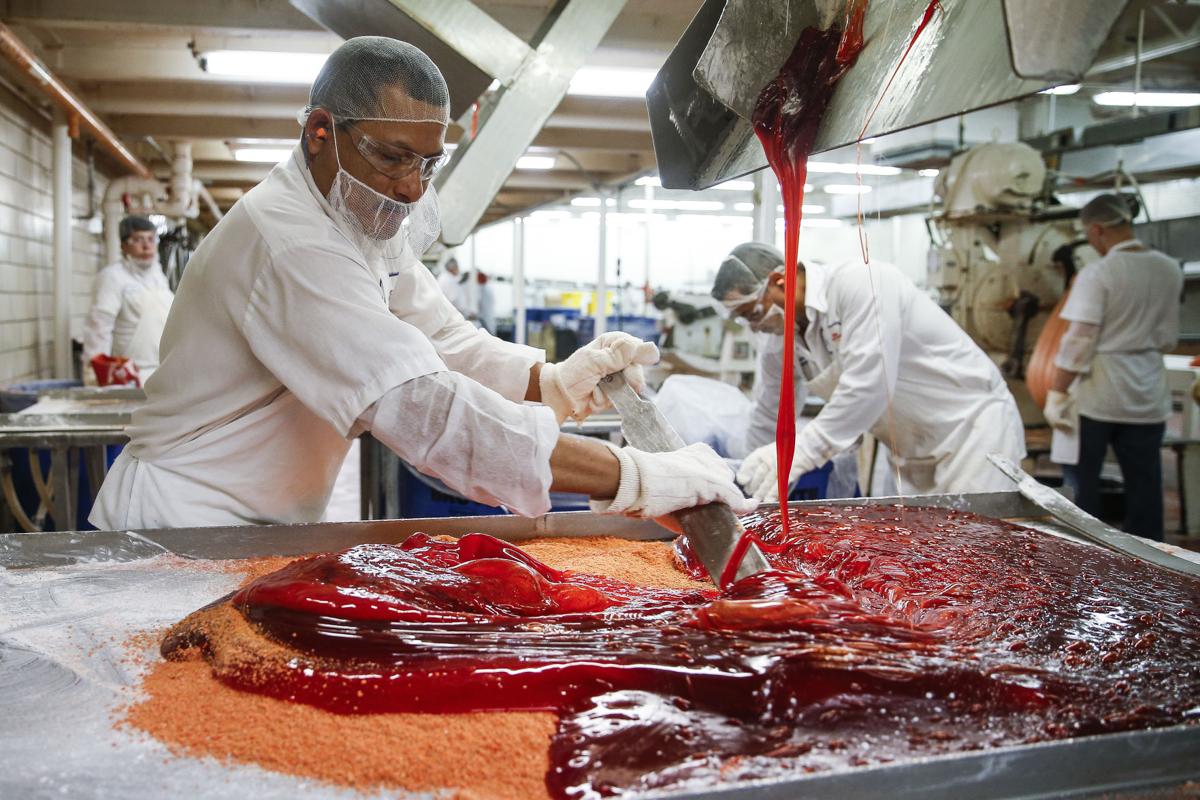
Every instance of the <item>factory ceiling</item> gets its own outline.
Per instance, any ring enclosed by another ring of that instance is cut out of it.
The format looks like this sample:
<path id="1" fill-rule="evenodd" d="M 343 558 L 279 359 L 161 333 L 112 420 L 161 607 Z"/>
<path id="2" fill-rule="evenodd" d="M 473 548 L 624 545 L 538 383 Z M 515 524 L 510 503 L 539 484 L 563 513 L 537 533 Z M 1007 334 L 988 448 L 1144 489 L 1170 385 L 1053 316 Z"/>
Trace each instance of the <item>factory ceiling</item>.
<path id="1" fill-rule="evenodd" d="M 162 177 L 169 171 L 161 153 L 174 139 L 194 142 L 195 175 L 207 185 L 225 209 L 269 172 L 270 164 L 243 160 L 251 150 L 290 148 L 299 133 L 296 115 L 307 99 L 307 85 L 218 75 L 201 67 L 201 59 L 219 50 L 327 54 L 342 40 L 282 0 L 0 0 L 0 15 L 54 72 L 75 88 L 86 103 Z M 534 140 L 527 154 L 543 156 L 542 169 L 514 168 L 483 216 L 484 223 L 591 189 L 596 182 L 615 185 L 656 169 L 644 99 L 640 97 L 566 95 Z M 1119 85 L 1132 79 L 1133 65 L 1120 61 L 1131 53 L 1140 8 L 1144 8 L 1144 52 L 1156 55 L 1141 71 L 1145 88 L 1193 88 L 1200 69 L 1200 30 L 1195 3 L 1132 1 L 1097 59 L 1109 68 L 1086 82 Z M 585 65 L 590 68 L 656 71 L 701 4 L 701 0 L 630 0 Z M 533 36 L 554 4 L 553 0 L 476 0 L 476 5 L 526 42 Z M 456 143 L 466 132 L 454 124 L 446 139 Z M 1 68 L 0 77 L 16 88 L 20 81 Z"/>

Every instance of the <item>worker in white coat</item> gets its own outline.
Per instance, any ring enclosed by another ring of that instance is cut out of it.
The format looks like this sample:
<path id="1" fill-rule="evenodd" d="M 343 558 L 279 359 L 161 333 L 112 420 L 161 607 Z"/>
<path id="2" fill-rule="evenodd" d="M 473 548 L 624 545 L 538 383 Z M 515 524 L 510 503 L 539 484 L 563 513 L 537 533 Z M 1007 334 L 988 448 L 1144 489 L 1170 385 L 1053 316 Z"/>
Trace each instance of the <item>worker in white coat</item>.
<path id="1" fill-rule="evenodd" d="M 456 258 L 451 257 L 444 265 L 438 279 L 438 286 L 451 304 L 465 316 L 470 316 L 467 289 Z"/>
<path id="2" fill-rule="evenodd" d="M 549 490 L 589 494 L 597 511 L 658 518 L 678 509 L 720 500 L 743 512 L 753 505 L 735 486 L 731 472 L 712 450 L 699 445 L 668 453 L 648 453 L 559 433 L 566 417 L 582 418 L 606 404 L 596 387 L 601 376 L 621 370 L 635 384 L 641 383 L 641 366 L 658 358 L 655 347 L 618 332 L 599 337 L 560 365 L 543 364 L 541 351 L 500 341 L 462 319 L 417 259 L 439 233 L 436 197 L 430 181 L 446 159 L 444 143 L 449 107 L 446 83 L 429 57 L 411 45 L 380 36 L 349 39 L 329 57 L 312 88 L 298 147 L 235 206 L 203 241 L 188 265 L 163 336 L 163 364 L 146 385 L 147 403 L 133 414 L 129 441 L 102 486 L 90 520 L 102 529 L 311 522 L 321 518 L 352 438 L 366 430 L 410 464 L 470 498 L 534 516 L 550 509 Z"/>
<path id="3" fill-rule="evenodd" d="M 159 364 L 159 343 L 173 298 L 158 258 L 156 226 L 147 218 L 140 216 L 127 216 L 118 224 L 123 259 L 102 269 L 96 276 L 93 302 L 83 331 L 83 373 L 86 383 L 95 380 L 90 361 L 98 355 L 129 358 L 134 362 L 143 381 Z"/>
<path id="4" fill-rule="evenodd" d="M 1103 257 L 1079 271 L 1060 316 L 1071 323 L 1061 339 L 1055 362 L 1055 376 L 1044 410 L 1047 420 L 1058 430 L 1078 433 L 1077 502 L 1093 515 L 1100 511 L 1100 472 L 1110 445 L 1120 464 L 1125 489 L 1125 531 L 1160 541 L 1163 536 L 1163 510 L 1161 446 L 1172 404 L 1162 354 L 1174 348 L 1179 338 L 1180 301 L 1184 275 L 1178 262 L 1138 241 L 1133 234 L 1131 205 L 1119 194 L 1101 194 L 1081 208 L 1080 218 L 1090 244 Z"/>
<path id="5" fill-rule="evenodd" d="M 1018 461 L 1025 455 L 1023 428 L 1018 409 L 997 367 L 951 318 L 891 264 L 851 261 L 831 267 L 815 263 L 800 265 L 796 283 L 796 348 L 798 364 L 811 391 L 828 399 L 818 416 L 797 435 L 789 482 L 851 447 L 865 431 L 887 444 L 904 493 L 957 493 L 1011 489 L 1011 482 L 985 459 L 995 452 Z M 782 266 L 765 281 L 728 259 L 722 267 L 712 294 L 735 314 L 756 327 L 782 329 L 785 284 Z M 778 500 L 776 446 L 772 442 L 750 453 L 739 470 L 738 481 L 758 499 Z"/>

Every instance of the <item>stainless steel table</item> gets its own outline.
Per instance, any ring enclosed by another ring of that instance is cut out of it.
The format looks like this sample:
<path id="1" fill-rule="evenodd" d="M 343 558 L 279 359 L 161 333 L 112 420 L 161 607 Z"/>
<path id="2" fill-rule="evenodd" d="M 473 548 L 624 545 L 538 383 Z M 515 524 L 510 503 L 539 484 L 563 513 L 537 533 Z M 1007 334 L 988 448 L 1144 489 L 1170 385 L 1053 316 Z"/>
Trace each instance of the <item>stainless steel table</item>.
<path id="1" fill-rule="evenodd" d="M 108 684 L 136 687 L 139 673 L 112 662 L 103 646 L 95 654 L 66 635 L 91 643 L 119 640 L 123 631 L 142 630 L 169 622 L 234 587 L 239 577 L 209 565 L 214 560 L 335 550 L 363 542 L 397 542 L 416 531 L 442 535 L 480 530 L 512 541 L 541 536 L 615 535 L 635 539 L 662 538 L 664 531 L 653 524 L 578 512 L 528 519 L 511 516 L 113 532 L 0 534 L 0 625 L 0 719 L 12 722 L 0 728 L 0 796 L 150 797 L 167 793 L 205 799 L 246 797 L 348 797 L 341 789 L 264 772 L 257 768 L 197 759 L 169 759 L 164 747 L 113 729 L 108 716 L 125 695 Z M 682 789 L 653 796 L 679 798 L 919 798 L 1178 797 L 1186 782 L 1200 779 L 1200 727 L 1179 726 L 925 758 L 828 774 L 800 775 L 705 789 Z M 975 495 L 908 497 L 904 503 L 959 508 L 1018 522 L 1048 535 L 1076 537 L 1045 510 L 1013 492 Z M 66 669 L 44 662 L 56 650 L 87 659 Z M 828 501 L 817 504 L 896 503 L 896 497 L 863 501 Z"/>

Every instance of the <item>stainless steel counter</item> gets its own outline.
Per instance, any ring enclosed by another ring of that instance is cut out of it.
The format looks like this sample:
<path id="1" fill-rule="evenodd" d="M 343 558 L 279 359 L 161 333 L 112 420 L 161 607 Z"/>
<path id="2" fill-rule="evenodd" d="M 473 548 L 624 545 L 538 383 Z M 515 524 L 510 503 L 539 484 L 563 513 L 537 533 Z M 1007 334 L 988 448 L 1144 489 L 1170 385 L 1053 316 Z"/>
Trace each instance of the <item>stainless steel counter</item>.
<path id="1" fill-rule="evenodd" d="M 453 534 L 480 530 L 512 541 L 541 536 L 615 535 L 635 539 L 663 538 L 664 531 L 655 525 L 579 512 L 537 518 L 485 517 L 119 532 L 0 534 L 0 626 L 0 718 L 14 723 L 0 726 L 0 796 L 161 796 L 164 791 L 198 798 L 271 797 L 349 797 L 344 790 L 262 772 L 257 768 L 189 759 L 168 759 L 164 747 L 112 729 L 108 715 L 138 684 L 137 670 L 112 662 L 108 650 L 88 651 L 87 643 L 120 641 L 122 632 L 161 626 L 233 587 L 238 576 L 210 566 L 213 560 L 326 551 L 364 542 L 396 542 L 416 531 Z M 682 790 L 653 796 L 680 798 L 888 797 L 892 798 L 1119 797 L 1131 792 L 1144 799 L 1200 777 L 1200 727 L 1180 726 L 921 759 L 880 767 L 748 783 L 705 790 Z M 977 495 L 909 497 L 904 503 L 959 508 L 1018 522 L 1049 535 L 1075 537 L 1069 529 L 1015 492 Z M 836 504 L 895 503 L 895 497 L 864 501 L 831 501 Z M 77 660 L 66 666 L 50 659 L 57 651 Z"/>

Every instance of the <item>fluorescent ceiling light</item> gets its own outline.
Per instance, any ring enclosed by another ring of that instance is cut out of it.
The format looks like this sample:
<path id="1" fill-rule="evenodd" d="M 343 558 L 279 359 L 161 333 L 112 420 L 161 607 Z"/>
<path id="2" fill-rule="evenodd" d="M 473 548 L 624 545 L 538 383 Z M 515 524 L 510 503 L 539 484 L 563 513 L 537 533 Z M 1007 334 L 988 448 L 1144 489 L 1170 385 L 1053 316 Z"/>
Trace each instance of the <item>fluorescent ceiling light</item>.
<path id="1" fill-rule="evenodd" d="M 922 177 L 935 177 L 940 174 L 940 170 L 935 168 L 928 168 L 926 169 L 922 169 L 918 171 L 918 175 Z"/>
<path id="2" fill-rule="evenodd" d="M 573 95 L 638 98 L 644 97 L 649 86 L 656 74 L 656 70 L 591 67 L 583 67 L 576 72 L 571 81 L 567 93 Z"/>
<path id="3" fill-rule="evenodd" d="M 753 202 L 739 202 L 734 204 L 733 208 L 736 211 L 744 212 L 753 211 L 755 206 Z"/>
<path id="4" fill-rule="evenodd" d="M 751 180 L 730 180 L 714 186 L 712 189 L 732 191 L 752 191 L 754 188 L 754 182 Z"/>
<path id="5" fill-rule="evenodd" d="M 599 207 L 600 203 L 600 198 L 596 197 L 575 197 L 570 201 L 570 205 L 577 207 Z M 606 207 L 615 207 L 617 203 L 615 199 L 611 198 L 607 198 Z"/>
<path id="6" fill-rule="evenodd" d="M 697 211 L 717 211 L 725 209 L 725 204 L 718 201 L 680 200 L 663 200 L 647 201 L 643 199 L 633 199 L 629 204 L 631 208 L 641 209 L 664 210 Z"/>
<path id="7" fill-rule="evenodd" d="M 530 219 L 547 220 L 559 220 L 572 217 L 570 212 L 564 209 L 540 209 L 532 211 L 529 215 Z"/>
<path id="8" fill-rule="evenodd" d="M 811 173 L 854 174 L 858 173 L 866 175 L 899 175 L 902 171 L 899 167 L 871 164 L 863 164 L 835 162 L 810 161 L 808 163 L 808 171 Z"/>
<path id="9" fill-rule="evenodd" d="M 823 191 L 829 194 L 865 194 L 871 191 L 872 187 L 868 185 L 844 184 L 830 184 L 823 187 Z"/>
<path id="10" fill-rule="evenodd" d="M 292 152 L 292 148 L 274 148 L 253 147 L 236 149 L 233 153 L 235 160 L 243 162 L 266 163 L 278 163 L 288 158 Z"/>
<path id="11" fill-rule="evenodd" d="M 635 181 L 635 185 L 642 186 L 661 187 L 661 181 L 659 177 L 651 175 L 652 176 L 644 176 L 639 178 Z"/>
<path id="12" fill-rule="evenodd" d="M 265 82 L 311 84 L 328 58 L 327 54 L 311 53 L 239 50 L 214 50 L 201 55 L 202 68 L 210 74 Z"/>
<path id="13" fill-rule="evenodd" d="M 1081 88 L 1080 84 L 1066 84 L 1043 90 L 1038 94 L 1049 95 L 1058 95 L 1063 96 L 1068 95 L 1072 95 L 1078 92 Z"/>
<path id="14" fill-rule="evenodd" d="M 873 144 L 878 141 L 877 137 L 870 137 L 861 140 L 861 144 Z"/>
<path id="15" fill-rule="evenodd" d="M 678 214 L 675 219 L 679 221 L 692 223 L 709 224 L 717 223 L 721 224 L 738 225 L 743 226 L 751 223 L 750 218 L 745 216 L 721 215 L 715 215 L 707 214 L 703 215 L 693 214 Z"/>
<path id="16" fill-rule="evenodd" d="M 526 155 L 520 157 L 516 163 L 516 169 L 539 170 L 547 170 L 552 169 L 555 165 L 557 159 L 553 156 Z"/>
<path id="17" fill-rule="evenodd" d="M 1200 93 L 1190 92 L 1142 92 L 1136 93 L 1130 92 L 1115 91 L 1098 93 L 1092 98 L 1095 103 L 1106 106 L 1172 107 L 1186 107 L 1200 105 Z"/>

